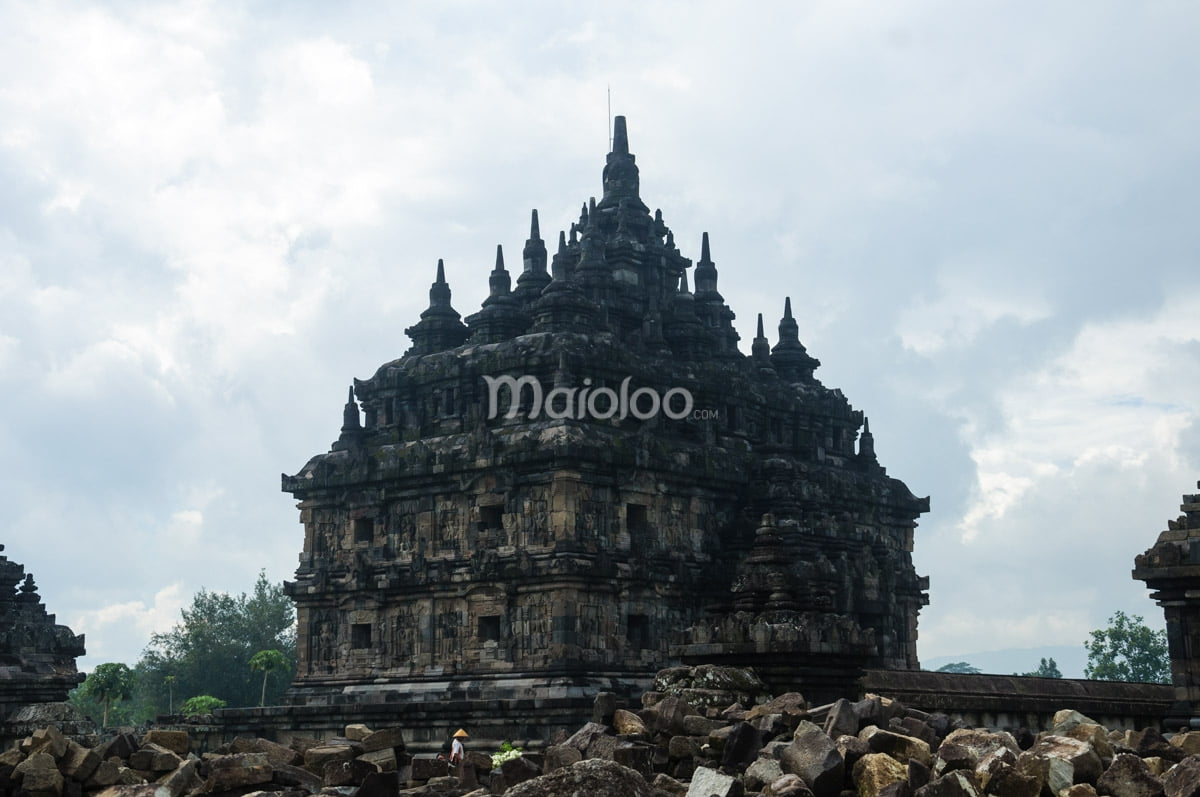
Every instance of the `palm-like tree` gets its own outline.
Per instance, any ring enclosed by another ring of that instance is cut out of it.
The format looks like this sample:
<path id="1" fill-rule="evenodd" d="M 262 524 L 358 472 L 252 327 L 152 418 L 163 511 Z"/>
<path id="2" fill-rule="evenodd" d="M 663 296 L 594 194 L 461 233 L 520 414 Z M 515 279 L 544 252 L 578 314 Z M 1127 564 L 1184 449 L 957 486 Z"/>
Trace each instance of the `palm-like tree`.
<path id="1" fill-rule="evenodd" d="M 274 671 L 290 669 L 290 664 L 287 658 L 281 651 L 274 649 L 260 651 L 254 654 L 249 661 L 249 665 L 252 671 L 262 671 L 264 675 L 260 703 L 260 707 L 265 705 L 265 695 L 269 674 Z"/>

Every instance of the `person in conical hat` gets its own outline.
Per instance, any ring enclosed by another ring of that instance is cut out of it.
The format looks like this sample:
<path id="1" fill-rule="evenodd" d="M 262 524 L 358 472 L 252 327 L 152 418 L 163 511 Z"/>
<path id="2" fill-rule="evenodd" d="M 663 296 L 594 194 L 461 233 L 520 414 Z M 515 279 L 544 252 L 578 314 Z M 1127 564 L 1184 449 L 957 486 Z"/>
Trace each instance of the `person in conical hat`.
<path id="1" fill-rule="evenodd" d="M 464 748 L 462 740 L 470 737 L 465 729 L 459 728 L 453 735 L 451 750 L 450 761 L 451 765 L 456 765 L 461 762 L 464 754 Z"/>

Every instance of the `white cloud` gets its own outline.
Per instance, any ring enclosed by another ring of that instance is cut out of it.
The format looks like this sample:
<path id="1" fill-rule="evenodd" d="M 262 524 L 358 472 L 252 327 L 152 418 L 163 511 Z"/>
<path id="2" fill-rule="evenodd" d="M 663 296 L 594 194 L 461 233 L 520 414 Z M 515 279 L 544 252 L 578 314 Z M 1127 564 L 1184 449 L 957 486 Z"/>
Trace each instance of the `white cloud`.
<path id="1" fill-rule="evenodd" d="M 186 593 L 182 582 L 175 582 L 160 589 L 155 593 L 149 605 L 144 601 L 137 600 L 107 605 L 81 612 L 72 619 L 70 626 L 74 632 L 85 634 L 88 655 L 77 663 L 82 671 L 91 670 L 97 664 L 114 660 L 122 660 L 133 663 L 129 656 L 131 649 L 139 653 L 149 640 L 151 634 L 166 632 L 181 620 L 180 611 L 191 602 L 191 597 Z"/>
<path id="2" fill-rule="evenodd" d="M 928 358 L 947 349 L 966 349 L 989 327 L 1006 320 L 1025 327 L 1050 316 L 1052 309 L 1046 299 L 1038 294 L 1040 287 L 1030 284 L 1018 284 L 1011 279 L 1012 273 L 1004 262 L 969 260 L 945 264 L 938 271 L 936 296 L 921 295 L 902 314 L 898 323 L 898 333 L 905 348 Z"/>

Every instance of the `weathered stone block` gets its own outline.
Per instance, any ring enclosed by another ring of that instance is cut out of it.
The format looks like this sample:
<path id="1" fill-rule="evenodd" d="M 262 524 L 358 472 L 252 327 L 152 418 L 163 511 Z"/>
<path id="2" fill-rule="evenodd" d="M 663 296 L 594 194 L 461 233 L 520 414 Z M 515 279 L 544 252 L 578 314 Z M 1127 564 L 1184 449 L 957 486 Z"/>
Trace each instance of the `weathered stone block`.
<path id="1" fill-rule="evenodd" d="M 742 783 L 735 777 L 707 767 L 700 767 L 695 770 L 686 797 L 740 797 L 744 794 Z"/>
<path id="2" fill-rule="evenodd" d="M 63 775 L 81 783 L 86 782 L 92 775 L 101 762 L 99 756 L 94 750 L 84 747 L 71 739 L 68 744 L 68 748 L 65 754 L 58 762 L 59 768 Z"/>
<path id="3" fill-rule="evenodd" d="M 415 781 L 425 781 L 437 777 L 448 775 L 448 762 L 443 759 L 420 757 L 417 758 L 413 758 L 411 762 L 412 770 L 411 778 Z"/>
<path id="4" fill-rule="evenodd" d="M 763 788 L 763 797 L 812 797 L 812 791 L 800 776 L 793 774 L 785 774 Z"/>
<path id="5" fill-rule="evenodd" d="M 1045 788 L 1049 788 L 1052 795 L 1075 783 L 1095 783 L 1104 770 L 1099 757 L 1089 743 L 1063 736 L 1045 735 L 1033 746 L 1018 757 L 1017 766 L 1018 770 L 1041 778 Z M 1048 763 L 1062 761 L 1066 766 Z"/>
<path id="6" fill-rule="evenodd" d="M 119 765 L 113 760 L 101 760 L 93 772 L 87 779 L 84 784 L 89 790 L 100 789 L 116 784 L 119 776 Z"/>
<path id="7" fill-rule="evenodd" d="M 546 774 L 572 765 L 582 759 L 582 754 L 576 747 L 566 744 L 548 746 L 544 751 L 543 766 Z"/>
<path id="8" fill-rule="evenodd" d="M 511 787 L 542 775 L 540 767 L 529 758 L 521 756 L 507 760 L 502 763 L 500 768 L 506 783 Z"/>
<path id="9" fill-rule="evenodd" d="M 326 787 L 356 786 L 370 773 L 379 772 L 379 768 L 373 764 L 360 758 L 349 760 L 332 760 L 325 763 L 322 773 L 322 780 Z"/>
<path id="10" fill-rule="evenodd" d="M 152 744 L 172 752 L 181 757 L 186 757 L 190 750 L 190 737 L 186 731 L 155 729 L 150 729 L 143 737 L 142 742 L 143 746 Z"/>
<path id="11" fill-rule="evenodd" d="M 13 769 L 13 779 L 20 782 L 22 790 L 28 792 L 36 797 L 60 796 L 63 791 L 63 777 L 52 754 L 39 749 L 29 755 Z M 42 748 L 48 746 L 43 742 Z M 65 753 L 65 739 L 63 747 Z"/>
<path id="12" fill-rule="evenodd" d="M 685 797 L 688 789 L 688 785 L 682 783 L 669 776 L 664 773 L 658 773 L 650 783 L 655 792 L 670 797 Z"/>
<path id="13" fill-rule="evenodd" d="M 566 768 L 512 786 L 502 793 L 507 797 L 573 797 L 585 795 L 589 797 L 653 797 L 653 791 L 644 778 L 638 773 L 611 761 L 599 760 L 584 760 Z"/>
<path id="14" fill-rule="evenodd" d="M 367 753 L 389 749 L 404 751 L 405 743 L 402 729 L 398 727 L 391 727 L 374 731 L 362 739 L 363 753 Z"/>
<path id="15" fill-rule="evenodd" d="M 859 738 L 866 742 L 872 751 L 886 753 L 902 763 L 906 763 L 910 760 L 915 760 L 927 766 L 932 764 L 932 756 L 928 744 L 922 740 L 879 728 L 875 726 L 869 726 L 860 731 Z"/>
<path id="16" fill-rule="evenodd" d="M 325 765 L 333 761 L 349 761 L 356 757 L 357 753 L 353 747 L 342 745 L 324 745 L 307 749 L 304 754 L 304 767 L 315 773 L 323 776 Z"/>
<path id="17" fill-rule="evenodd" d="M 1190 755 L 1168 770 L 1163 779 L 1164 792 L 1167 797 L 1200 797 L 1200 755 Z"/>
<path id="18" fill-rule="evenodd" d="M 346 725 L 343 731 L 343 736 L 348 739 L 354 741 L 362 741 L 373 732 L 367 725 L 359 723 Z"/>
<path id="19" fill-rule="evenodd" d="M 612 725 L 618 734 L 627 735 L 640 735 L 647 734 L 648 730 L 645 724 L 638 715 L 630 711 L 622 709 L 616 709 L 612 716 Z"/>
<path id="20" fill-rule="evenodd" d="M 852 780 L 858 797 L 877 797 L 882 789 L 889 784 L 907 780 L 908 771 L 906 766 L 887 754 L 875 752 L 861 757 L 854 765 L 852 771 Z"/>
<path id="21" fill-rule="evenodd" d="M 746 789 L 752 792 L 760 791 L 767 785 L 779 779 L 784 775 L 778 760 L 771 758 L 759 757 L 747 767 L 743 777 L 743 782 Z"/>
<path id="22" fill-rule="evenodd" d="M 400 786 L 396 771 L 390 772 L 382 772 L 368 773 L 355 793 L 355 797 L 398 797 Z"/>
<path id="23" fill-rule="evenodd" d="M 686 736 L 681 735 L 670 737 L 668 744 L 668 753 L 671 759 L 695 758 L 699 756 L 702 747 L 707 741 L 707 736 Z"/>
<path id="24" fill-rule="evenodd" d="M 781 767 L 786 774 L 796 774 L 803 778 L 816 797 L 833 797 L 841 791 L 844 774 L 844 761 L 834 743 L 819 727 L 808 721 L 800 721 L 794 734 L 792 743 L 783 749 L 780 756 Z"/>
<path id="25" fill-rule="evenodd" d="M 166 795 L 156 793 L 156 797 L 180 797 L 201 785 L 197 773 L 199 763 L 198 759 L 193 758 L 182 762 L 178 768 L 162 776 L 155 784 L 158 788 L 166 791 Z"/>
<path id="26" fill-rule="evenodd" d="M 915 792 L 915 797 L 980 797 L 982 792 L 971 772 L 956 770 L 935 779 L 925 786 Z"/>
<path id="27" fill-rule="evenodd" d="M 379 772 L 395 772 L 397 768 L 396 754 L 391 747 L 371 752 L 363 753 L 358 759 L 366 762 L 376 767 Z"/>
<path id="28" fill-rule="evenodd" d="M 843 735 L 856 736 L 859 730 L 859 717 L 852 703 L 844 697 L 834 702 L 828 712 L 824 725 L 824 730 L 827 735 L 835 739 Z"/>
<path id="29" fill-rule="evenodd" d="M 205 792 L 223 791 L 271 782 L 273 775 L 273 768 L 265 754 L 259 753 L 248 753 L 221 756 L 211 760 L 208 764 L 207 776 L 203 788 Z"/>
<path id="30" fill-rule="evenodd" d="M 292 789 L 300 789 L 314 794 L 323 788 L 323 779 L 310 771 L 302 767 L 284 763 L 273 763 L 272 783 Z"/>
<path id="31" fill-rule="evenodd" d="M 130 756 L 129 763 L 132 768 L 144 771 L 159 773 L 174 771 L 182 762 L 181 757 L 170 750 L 153 743 L 145 745 Z"/>
<path id="32" fill-rule="evenodd" d="M 721 758 L 721 767 L 740 771 L 756 759 L 761 748 L 763 739 L 760 731 L 747 721 L 732 726 L 730 731 L 726 738 Z"/>
<path id="33" fill-rule="evenodd" d="M 57 728 L 51 726 L 35 730 L 31 736 L 27 755 L 39 752 L 47 753 L 57 761 L 66 753 L 68 741 Z"/>
<path id="34" fill-rule="evenodd" d="M 1136 755 L 1122 753 L 1115 756 L 1107 770 L 1100 776 L 1095 785 L 1099 794 L 1114 797 L 1158 797 L 1163 794 L 1163 781 L 1151 773 L 1146 763 Z"/>

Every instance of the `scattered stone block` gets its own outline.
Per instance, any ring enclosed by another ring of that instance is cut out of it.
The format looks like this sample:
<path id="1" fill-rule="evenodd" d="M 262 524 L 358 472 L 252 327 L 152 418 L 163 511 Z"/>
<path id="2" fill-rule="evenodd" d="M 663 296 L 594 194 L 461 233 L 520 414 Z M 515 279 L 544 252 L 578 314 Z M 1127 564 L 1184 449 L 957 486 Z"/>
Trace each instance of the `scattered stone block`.
<path id="1" fill-rule="evenodd" d="M 371 734 L 371 730 L 367 725 L 359 723 L 355 723 L 344 726 L 343 735 L 346 739 L 354 741 L 362 741 Z"/>
<path id="2" fill-rule="evenodd" d="M 34 797 L 57 797 L 63 793 L 63 777 L 52 754 L 39 749 L 29 755 L 13 769 L 13 779 L 20 782 L 22 791 L 30 793 Z M 62 749 L 65 753 L 65 739 Z M 43 749 L 48 745 L 42 744 Z"/>
<path id="3" fill-rule="evenodd" d="M 841 790 L 844 773 L 844 760 L 833 742 L 819 727 L 808 721 L 801 721 L 796 728 L 792 743 L 781 751 L 780 764 L 785 774 L 796 774 L 802 778 L 816 797 L 835 797 Z"/>
<path id="4" fill-rule="evenodd" d="M 585 795 L 589 797 L 654 797 L 652 788 L 639 773 L 611 761 L 601 760 L 583 760 L 567 768 L 558 770 L 509 787 L 503 794 L 507 797 L 573 797 Z"/>
<path id="5" fill-rule="evenodd" d="M 641 735 L 649 733 L 646 725 L 638 715 L 625 709 L 616 709 L 612 716 L 612 725 L 618 734 L 627 735 Z"/>
<path id="6" fill-rule="evenodd" d="M 812 797 L 812 792 L 802 778 L 794 774 L 785 774 L 762 789 L 764 797 Z"/>
<path id="7" fill-rule="evenodd" d="M 876 752 L 861 756 L 852 768 L 852 780 L 858 797 L 877 797 L 882 789 L 889 784 L 907 780 L 908 767 L 887 754 Z"/>
<path id="8" fill-rule="evenodd" d="M 209 762 L 207 776 L 203 788 L 204 792 L 213 792 L 224 791 L 266 783 L 272 780 L 274 769 L 264 753 L 247 753 L 221 756 Z"/>
<path id="9" fill-rule="evenodd" d="M 190 738 L 187 731 L 151 729 L 142 737 L 142 746 L 153 744 L 170 751 L 181 757 L 186 757 L 190 750 Z"/>
<path id="10" fill-rule="evenodd" d="M 743 788 L 741 782 L 735 777 L 707 767 L 699 767 L 694 773 L 686 797 L 743 797 Z"/>
<path id="11" fill-rule="evenodd" d="M 1200 756 L 1188 756 L 1170 769 L 1163 778 L 1164 793 L 1166 797 L 1200 797 Z"/>

